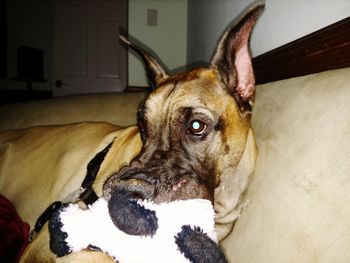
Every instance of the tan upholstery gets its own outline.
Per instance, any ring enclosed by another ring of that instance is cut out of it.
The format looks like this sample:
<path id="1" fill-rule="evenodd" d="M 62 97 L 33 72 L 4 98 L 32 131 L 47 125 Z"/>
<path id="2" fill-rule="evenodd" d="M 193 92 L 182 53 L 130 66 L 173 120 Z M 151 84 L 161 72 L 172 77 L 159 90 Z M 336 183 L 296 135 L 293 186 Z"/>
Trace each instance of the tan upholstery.
<path id="1" fill-rule="evenodd" d="M 52 125 L 73 123 L 85 121 L 98 122 L 106 122 L 123 126 L 128 126 L 136 124 L 136 114 L 139 103 L 146 97 L 146 93 L 142 92 L 131 92 L 129 93 L 112 93 L 88 95 L 81 95 L 55 98 L 46 100 L 23 103 L 4 105 L 0 107 L 0 130 L 23 128 L 41 125 Z"/>
<path id="2" fill-rule="evenodd" d="M 350 262 L 350 91 L 350 68 L 346 68 L 272 83 L 257 87 L 257 96 L 253 116 L 253 125 L 259 150 L 256 171 L 247 195 L 248 204 L 244 210 L 232 233 L 223 244 L 233 263 L 282 263 L 299 263 L 322 262 L 332 263 Z"/>

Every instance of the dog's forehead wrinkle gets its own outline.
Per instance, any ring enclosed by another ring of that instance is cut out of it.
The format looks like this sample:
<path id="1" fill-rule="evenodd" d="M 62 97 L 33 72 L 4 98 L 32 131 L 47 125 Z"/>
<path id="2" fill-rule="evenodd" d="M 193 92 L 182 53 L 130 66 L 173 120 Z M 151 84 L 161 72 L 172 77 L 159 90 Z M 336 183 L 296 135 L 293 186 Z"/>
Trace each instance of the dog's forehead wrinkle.
<path id="1" fill-rule="evenodd" d="M 217 111 L 229 103 L 235 103 L 231 96 L 223 86 L 221 82 L 217 81 L 217 73 L 214 71 L 206 69 L 198 69 L 190 72 L 191 77 L 186 78 L 182 76 L 172 81 L 165 83 L 154 92 L 149 98 L 147 104 L 151 105 L 148 108 L 155 113 L 159 112 L 161 110 L 167 110 L 171 111 L 173 108 L 177 108 L 181 107 L 181 104 L 188 104 L 194 108 L 199 107 L 213 107 Z M 171 104 L 172 109 L 167 106 Z M 213 98 L 209 100 L 208 98 Z"/>
<path id="2" fill-rule="evenodd" d="M 198 89 L 195 89 L 189 93 L 185 91 L 181 90 L 175 95 L 172 103 L 173 113 L 177 113 L 179 109 L 184 108 L 191 108 L 193 113 L 202 113 L 212 117 L 215 115 L 220 115 L 226 107 L 230 104 L 235 103 L 233 99 L 223 92 L 219 90 L 217 91 L 210 91 L 206 90 L 202 91 Z M 212 98 L 209 101 L 208 97 Z"/>

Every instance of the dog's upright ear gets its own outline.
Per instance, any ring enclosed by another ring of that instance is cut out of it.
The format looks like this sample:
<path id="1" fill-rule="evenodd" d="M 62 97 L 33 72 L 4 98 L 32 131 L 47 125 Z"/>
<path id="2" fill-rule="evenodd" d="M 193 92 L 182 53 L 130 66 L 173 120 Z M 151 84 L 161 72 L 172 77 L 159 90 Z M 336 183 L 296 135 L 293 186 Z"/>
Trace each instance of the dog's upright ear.
<path id="1" fill-rule="evenodd" d="M 120 40 L 126 44 L 127 46 L 131 48 L 140 55 L 144 62 L 148 72 L 150 76 L 150 80 L 154 86 L 157 86 L 162 82 L 169 77 L 165 70 L 162 67 L 152 55 L 151 55 L 146 51 L 140 47 L 131 42 L 125 35 L 119 35 Z"/>
<path id="2" fill-rule="evenodd" d="M 250 35 L 255 23 L 262 12 L 265 5 L 262 3 L 251 6 L 224 34 L 219 42 L 217 49 L 212 61 L 212 68 L 217 69 L 221 75 L 222 79 L 228 90 L 236 99 L 242 111 L 243 111 L 253 103 L 255 92 L 255 81 L 252 64 L 249 43 Z"/>

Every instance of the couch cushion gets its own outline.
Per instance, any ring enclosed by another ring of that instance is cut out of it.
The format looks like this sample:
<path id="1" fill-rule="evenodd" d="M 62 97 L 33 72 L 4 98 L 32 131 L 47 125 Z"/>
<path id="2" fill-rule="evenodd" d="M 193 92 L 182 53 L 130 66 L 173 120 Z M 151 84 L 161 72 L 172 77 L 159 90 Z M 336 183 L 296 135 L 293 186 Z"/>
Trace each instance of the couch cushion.
<path id="1" fill-rule="evenodd" d="M 275 262 L 350 262 L 350 112 L 350 67 L 258 86 L 255 106 L 252 120 L 259 149 L 256 171 L 246 197 L 250 202 L 236 224 L 232 234 L 224 241 L 223 245 L 232 262 L 238 263 Z"/>
<path id="2" fill-rule="evenodd" d="M 136 124 L 136 120 L 138 105 L 146 97 L 146 92 L 131 92 L 129 93 L 114 93 L 104 94 L 82 95 L 70 96 L 38 101 L 6 105 L 0 106 L 0 130 L 14 129 L 42 125 L 53 125 L 73 123 L 87 121 L 102 122 L 106 122 L 123 126 L 128 126 Z"/>

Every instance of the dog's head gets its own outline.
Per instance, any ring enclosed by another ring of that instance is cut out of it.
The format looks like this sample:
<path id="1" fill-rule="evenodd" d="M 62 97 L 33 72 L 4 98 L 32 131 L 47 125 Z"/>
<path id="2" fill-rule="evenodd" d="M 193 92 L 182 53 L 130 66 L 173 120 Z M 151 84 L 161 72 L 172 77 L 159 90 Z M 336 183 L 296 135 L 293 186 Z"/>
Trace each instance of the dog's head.
<path id="1" fill-rule="evenodd" d="M 210 68 L 199 68 L 170 77 L 153 57 L 124 38 L 121 39 L 141 55 L 153 77 L 156 87 L 139 110 L 138 123 L 143 145 L 141 153 L 133 160 L 131 164 L 109 178 L 104 186 L 104 195 L 108 199 L 113 191 L 123 188 L 136 198 L 151 199 L 156 202 L 164 202 L 181 199 L 202 198 L 213 200 L 225 189 L 224 183 L 230 181 L 239 181 L 239 178 L 227 179 L 234 177 L 234 172 L 245 151 L 247 139 L 250 128 L 250 116 L 251 108 L 254 98 L 254 78 L 249 47 L 249 40 L 252 29 L 264 6 L 260 5 L 255 5 L 248 10 L 233 26 L 226 31 L 219 43 Z M 222 202 L 218 201 L 216 210 L 223 206 Z M 221 189 L 217 195 L 216 191 L 220 185 Z"/>

